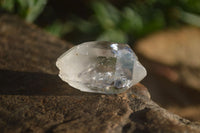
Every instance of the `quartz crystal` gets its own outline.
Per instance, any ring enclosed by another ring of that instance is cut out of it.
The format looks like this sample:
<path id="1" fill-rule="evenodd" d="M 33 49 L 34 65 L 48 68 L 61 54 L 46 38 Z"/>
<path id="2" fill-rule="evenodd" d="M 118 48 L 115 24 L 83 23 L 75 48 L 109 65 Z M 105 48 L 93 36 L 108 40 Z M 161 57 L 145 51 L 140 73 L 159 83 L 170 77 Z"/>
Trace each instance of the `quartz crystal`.
<path id="1" fill-rule="evenodd" d="M 113 94 L 122 92 L 141 81 L 146 75 L 146 71 L 144 67 L 140 63 L 137 57 L 130 47 L 126 44 L 122 44 L 103 41 L 95 41 L 91 42 L 86 42 L 76 46 L 70 49 L 60 56 L 57 60 L 56 64 L 60 71 L 59 75 L 62 80 L 66 82 L 73 87 L 82 91 L 100 93 Z"/>

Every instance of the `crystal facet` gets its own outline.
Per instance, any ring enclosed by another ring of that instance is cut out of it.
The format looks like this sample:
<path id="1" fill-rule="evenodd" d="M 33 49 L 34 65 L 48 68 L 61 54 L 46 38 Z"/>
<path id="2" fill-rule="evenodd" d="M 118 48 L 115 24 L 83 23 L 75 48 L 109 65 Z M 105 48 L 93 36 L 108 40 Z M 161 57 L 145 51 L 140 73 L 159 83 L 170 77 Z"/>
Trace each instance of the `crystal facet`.
<path id="1" fill-rule="evenodd" d="M 93 42 L 89 42 L 83 43 L 74 47 L 67 51 L 62 55 L 58 58 L 56 64 L 60 71 L 59 75 L 62 80 L 66 82 L 73 87 L 82 91 L 88 92 L 105 93 L 110 94 L 119 93 L 124 91 L 141 81 L 146 75 L 146 71 L 144 67 L 140 64 L 137 57 L 130 47 L 126 44 L 113 43 L 104 41 L 95 41 Z"/>

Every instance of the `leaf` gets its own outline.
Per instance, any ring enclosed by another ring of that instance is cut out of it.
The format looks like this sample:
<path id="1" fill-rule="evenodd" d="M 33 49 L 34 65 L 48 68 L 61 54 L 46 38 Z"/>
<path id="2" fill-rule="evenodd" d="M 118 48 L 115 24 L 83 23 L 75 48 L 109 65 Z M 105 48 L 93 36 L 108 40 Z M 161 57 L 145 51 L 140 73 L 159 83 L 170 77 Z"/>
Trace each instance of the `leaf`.
<path id="1" fill-rule="evenodd" d="M 125 7 L 123 13 L 122 12 L 123 16 L 124 19 L 122 20 L 121 27 L 122 29 L 127 32 L 134 32 L 132 31 L 136 32 L 140 31 L 143 27 L 143 23 L 142 19 L 139 14 L 132 9 L 128 7 Z"/>
<path id="2" fill-rule="evenodd" d="M 15 1 L 13 0 L 3 0 L 1 1 L 0 2 L 0 6 L 4 9 L 10 12 L 13 12 L 14 11 Z"/>
<path id="3" fill-rule="evenodd" d="M 111 29 L 109 30 L 104 32 L 104 33 L 99 36 L 97 40 L 101 40 L 115 42 L 123 43 L 127 43 L 128 39 L 125 33 L 119 30 Z"/>
<path id="4" fill-rule="evenodd" d="M 119 14 L 116 8 L 115 8 L 111 5 L 109 3 L 101 2 L 94 2 L 92 5 L 94 11 L 95 17 L 97 21 L 101 26 L 104 29 L 109 29 L 115 27 L 119 20 Z"/>

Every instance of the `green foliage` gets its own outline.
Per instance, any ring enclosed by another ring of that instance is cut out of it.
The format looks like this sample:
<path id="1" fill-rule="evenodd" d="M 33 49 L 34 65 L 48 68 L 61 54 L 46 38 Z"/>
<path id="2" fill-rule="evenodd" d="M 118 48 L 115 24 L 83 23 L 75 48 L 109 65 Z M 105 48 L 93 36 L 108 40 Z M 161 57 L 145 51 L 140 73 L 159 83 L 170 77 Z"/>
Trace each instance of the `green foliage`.
<path id="1" fill-rule="evenodd" d="M 144 10 L 140 15 L 140 11 L 144 9 L 134 8 L 134 5 L 128 6 L 126 6 L 120 10 L 115 7 L 109 3 L 104 1 L 105 2 L 97 2 L 97 1 L 92 3 L 92 7 L 94 14 L 87 20 L 75 19 L 80 21 L 74 21 L 78 26 L 74 27 L 81 31 L 81 33 L 87 34 L 87 36 L 96 35 L 95 39 L 99 40 L 103 40 L 119 42 L 131 42 L 136 38 L 143 36 L 154 31 L 162 28 L 165 26 L 165 22 L 164 17 L 161 11 L 159 10 L 155 10 L 153 14 L 148 14 L 149 9 L 148 11 Z"/>
<path id="2" fill-rule="evenodd" d="M 90 6 L 92 13 L 88 17 L 88 19 L 83 19 L 78 15 L 72 15 L 76 17 L 74 17 L 60 20 L 59 18 L 55 20 L 48 20 L 48 24 L 44 26 L 46 30 L 57 36 L 71 36 L 66 39 L 73 41 L 78 38 L 79 41 L 94 40 L 105 40 L 117 42 L 132 42 L 134 40 L 161 29 L 180 26 L 184 24 L 194 25 L 200 27 L 200 0 L 136 0 L 132 1 L 128 0 L 124 0 L 123 5 L 120 5 L 120 7 L 115 6 L 105 1 L 91 1 Z M 0 0 L 0 7 L 10 12 L 16 13 L 28 21 L 33 22 L 42 12 L 48 0 Z"/>
<path id="3" fill-rule="evenodd" d="M 72 23 L 68 22 L 63 23 L 59 21 L 55 21 L 54 23 L 53 21 L 53 24 L 47 26 L 45 29 L 52 34 L 58 36 L 59 37 L 60 35 L 60 37 L 67 33 L 71 32 L 73 25 Z"/>
<path id="4" fill-rule="evenodd" d="M 151 33 L 164 28 L 186 24 L 192 25 L 200 27 L 200 15 L 199 17 L 200 9 L 200 0 L 176 0 L 178 1 L 170 0 L 143 0 L 145 1 L 137 0 L 133 1 L 135 2 L 130 2 L 126 5 L 121 8 L 120 9 L 114 6 L 107 2 L 103 1 L 96 1 L 92 3 L 92 9 L 94 13 L 88 20 L 83 20 L 78 22 L 76 21 L 73 22 L 80 26 L 77 27 L 82 33 L 90 35 L 95 35 L 97 40 L 105 40 L 119 42 L 133 42 L 133 40 L 137 39 Z"/>
<path id="5" fill-rule="evenodd" d="M 1 0 L 0 3 L 1 8 L 2 8 L 10 12 L 12 12 L 14 10 L 15 2 L 14 0 Z"/>
<path id="6" fill-rule="evenodd" d="M 200 16 L 196 14 L 194 14 L 180 10 L 180 16 L 179 17 L 181 21 L 182 19 L 182 21 L 191 25 L 193 25 L 199 27 L 200 27 Z"/>
<path id="7" fill-rule="evenodd" d="M 44 8 L 47 2 L 47 0 L 1 0 L 0 5 L 1 3 L 1 8 L 2 8 L 10 12 L 16 12 L 27 21 L 30 22 L 32 22 L 40 15 Z"/>

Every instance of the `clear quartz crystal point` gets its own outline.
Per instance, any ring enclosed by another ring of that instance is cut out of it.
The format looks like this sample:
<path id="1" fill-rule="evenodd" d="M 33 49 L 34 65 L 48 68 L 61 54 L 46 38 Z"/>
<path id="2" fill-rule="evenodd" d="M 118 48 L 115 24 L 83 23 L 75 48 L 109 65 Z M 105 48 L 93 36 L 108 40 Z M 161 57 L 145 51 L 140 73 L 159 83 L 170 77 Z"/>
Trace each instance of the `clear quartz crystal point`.
<path id="1" fill-rule="evenodd" d="M 60 69 L 59 75 L 62 80 L 66 82 L 73 87 L 82 91 L 100 93 L 113 94 L 122 92 L 141 81 L 145 77 L 147 73 L 144 67 L 139 62 L 137 57 L 130 47 L 126 44 L 122 44 L 103 41 L 95 41 L 91 42 L 86 42 L 76 46 L 70 49 L 61 55 L 57 60 L 56 65 Z"/>

